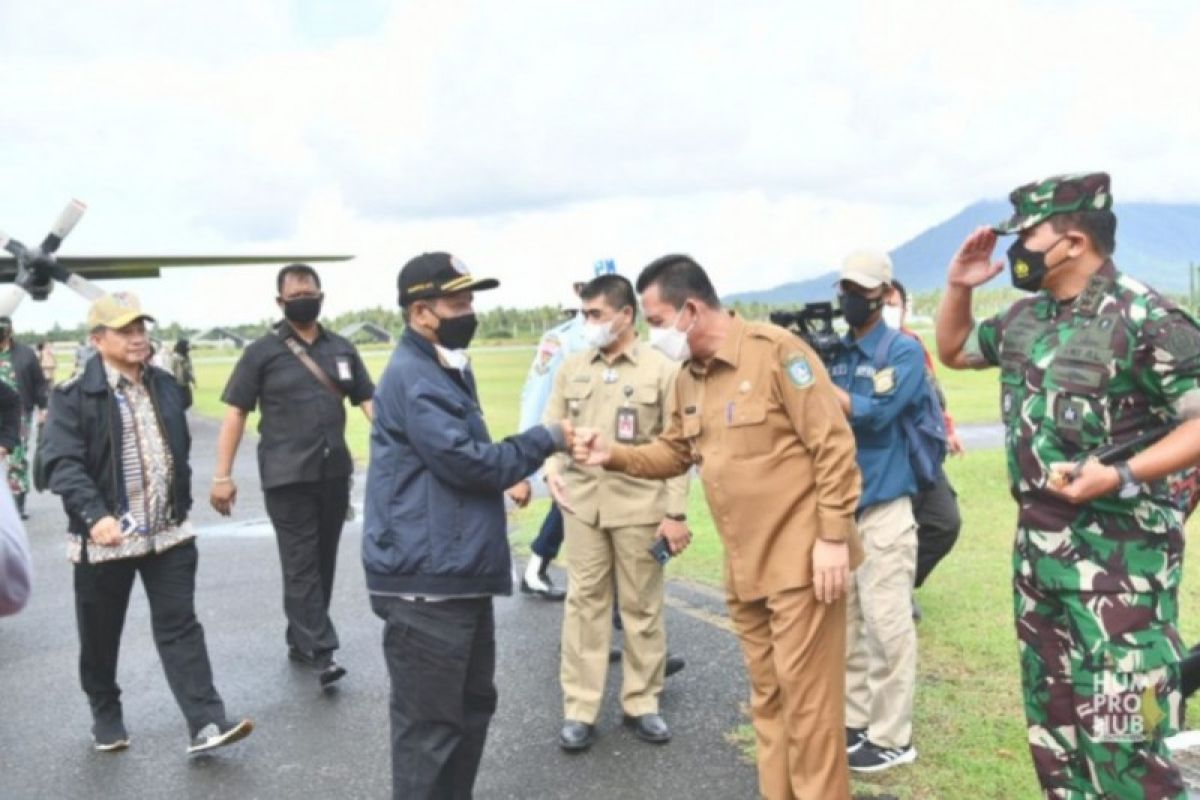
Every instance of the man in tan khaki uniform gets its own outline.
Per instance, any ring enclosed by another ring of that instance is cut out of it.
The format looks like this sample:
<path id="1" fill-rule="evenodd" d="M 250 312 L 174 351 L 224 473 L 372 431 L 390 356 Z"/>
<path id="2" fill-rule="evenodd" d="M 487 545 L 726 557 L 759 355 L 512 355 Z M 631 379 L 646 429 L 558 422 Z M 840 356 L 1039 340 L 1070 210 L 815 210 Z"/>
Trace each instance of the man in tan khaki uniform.
<path id="1" fill-rule="evenodd" d="M 689 536 L 685 518 L 688 481 L 686 474 L 665 481 L 634 478 L 556 458 L 547 461 L 545 473 L 551 492 L 564 513 L 568 590 L 563 620 L 561 677 L 565 713 L 559 746 L 568 751 L 586 750 L 592 743 L 608 667 L 614 582 L 625 638 L 621 702 L 626 721 L 643 740 L 659 744 L 670 739 L 669 729 L 659 713 L 658 700 L 663 685 L 666 651 L 663 618 L 663 568 L 649 551 L 659 537 L 665 538 L 673 553 L 685 549 Z M 679 366 L 636 339 L 636 300 L 631 283 L 622 276 L 611 274 L 597 277 L 580 290 L 587 350 L 570 356 L 559 370 L 544 416 L 604 430 L 619 441 L 631 444 L 647 443 L 663 431 L 667 404 Z"/>
<path id="2" fill-rule="evenodd" d="M 575 460 L 648 479 L 678 475 L 698 463 L 708 503 L 724 544 L 727 604 L 742 647 L 752 687 L 752 716 L 757 738 L 760 791 L 769 800 L 847 800 L 850 796 L 843 727 L 846 617 L 845 592 L 850 570 L 863 559 L 853 517 L 861 488 L 853 438 L 824 368 L 810 347 L 779 327 L 745 321 L 723 309 L 704 270 L 689 257 L 674 255 L 657 259 L 642 272 L 637 286 L 651 333 L 651 344 L 687 364 L 679 373 L 667 429 L 652 443 L 636 447 L 611 443 L 607 431 L 577 430 Z"/>

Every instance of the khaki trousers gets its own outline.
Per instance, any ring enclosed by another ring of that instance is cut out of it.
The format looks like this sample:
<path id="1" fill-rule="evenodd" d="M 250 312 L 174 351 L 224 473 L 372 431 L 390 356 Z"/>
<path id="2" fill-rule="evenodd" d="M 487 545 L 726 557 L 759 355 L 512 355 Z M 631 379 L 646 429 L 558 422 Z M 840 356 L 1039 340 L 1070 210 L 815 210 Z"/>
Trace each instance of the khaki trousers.
<path id="1" fill-rule="evenodd" d="M 857 522 L 866 557 L 860 567 L 852 574 L 848 596 L 845 723 L 848 727 L 867 729 L 870 742 L 885 748 L 909 746 L 912 740 L 912 716 L 917 664 L 917 636 L 912 614 L 912 589 L 915 577 L 917 546 L 917 530 L 908 496 L 867 507 Z"/>
<path id="2" fill-rule="evenodd" d="M 658 712 L 658 699 L 663 687 L 666 651 L 663 611 L 663 569 L 648 551 L 656 537 L 657 525 L 603 528 L 583 524 L 570 514 L 564 514 L 566 563 L 569 582 L 563 617 L 560 678 L 564 703 L 564 718 L 592 725 L 598 714 L 607 677 L 612 630 L 613 581 L 615 576 L 620 615 L 624 629 L 621 705 L 624 713 L 635 716 Z"/>
<path id="3" fill-rule="evenodd" d="M 843 717 L 845 671 L 846 599 L 827 605 L 817 601 L 811 586 L 782 592 L 760 600 L 745 602 L 727 596 L 730 616 L 739 637 L 751 685 L 751 713 L 756 735 L 760 793 L 768 800 L 850 800 Z"/>

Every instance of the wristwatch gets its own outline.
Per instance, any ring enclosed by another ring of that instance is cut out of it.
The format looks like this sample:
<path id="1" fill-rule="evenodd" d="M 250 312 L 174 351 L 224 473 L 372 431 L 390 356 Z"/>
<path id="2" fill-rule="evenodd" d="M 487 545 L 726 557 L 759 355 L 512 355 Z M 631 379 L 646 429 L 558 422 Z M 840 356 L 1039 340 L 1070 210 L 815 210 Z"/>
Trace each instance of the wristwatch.
<path id="1" fill-rule="evenodd" d="M 1131 499 L 1137 496 L 1140 491 L 1140 484 L 1135 478 L 1127 461 L 1122 461 L 1113 465 L 1118 473 L 1120 480 L 1118 495 L 1119 499 Z"/>

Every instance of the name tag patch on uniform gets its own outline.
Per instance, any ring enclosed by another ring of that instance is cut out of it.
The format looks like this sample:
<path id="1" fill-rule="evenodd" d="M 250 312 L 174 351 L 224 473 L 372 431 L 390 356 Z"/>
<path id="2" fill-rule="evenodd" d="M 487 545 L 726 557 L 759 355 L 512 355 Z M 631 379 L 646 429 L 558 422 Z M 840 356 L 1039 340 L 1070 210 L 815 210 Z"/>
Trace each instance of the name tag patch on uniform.
<path id="1" fill-rule="evenodd" d="M 874 375 L 873 380 L 874 390 L 876 394 L 888 394 L 896 389 L 895 369 L 891 367 L 879 371 Z"/>
<path id="2" fill-rule="evenodd" d="M 813 384 L 814 380 L 814 376 L 811 368 L 804 355 L 793 355 L 785 363 L 785 370 L 790 381 L 798 388 L 805 388 Z"/>
<path id="3" fill-rule="evenodd" d="M 339 381 L 348 381 L 352 380 L 351 368 L 348 359 L 340 356 L 337 360 L 337 369 Z"/>
<path id="4" fill-rule="evenodd" d="M 624 443 L 631 443 L 635 441 L 637 436 L 637 415 L 635 409 L 628 407 L 623 407 L 617 410 L 615 439 L 619 442 Z"/>

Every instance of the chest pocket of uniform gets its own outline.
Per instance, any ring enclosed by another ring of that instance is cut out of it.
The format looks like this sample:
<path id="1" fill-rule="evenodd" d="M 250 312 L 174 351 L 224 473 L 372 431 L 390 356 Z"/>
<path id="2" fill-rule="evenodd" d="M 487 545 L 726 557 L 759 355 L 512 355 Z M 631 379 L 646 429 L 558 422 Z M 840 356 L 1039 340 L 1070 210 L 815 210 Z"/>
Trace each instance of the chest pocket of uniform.
<path id="1" fill-rule="evenodd" d="M 563 395 L 566 402 L 566 415 L 573 421 L 578 421 L 586 402 L 593 392 L 592 382 L 569 382 L 563 390 Z"/>
<path id="2" fill-rule="evenodd" d="M 768 453 L 773 447 L 772 439 L 767 421 L 768 411 L 766 398 L 748 398 L 730 404 L 726 409 L 726 439 L 731 456 L 738 458 L 745 458 Z"/>
<path id="3" fill-rule="evenodd" d="M 1003 420 L 1006 424 L 1019 421 L 1026 390 L 1025 376 L 1022 371 L 1011 371 L 1005 368 L 1000 375 L 1000 407 Z"/>
<path id="4" fill-rule="evenodd" d="M 1097 446 L 1105 441 L 1107 428 L 1106 413 L 1106 396 L 1109 380 L 1108 368 L 1102 364 L 1066 359 L 1056 359 L 1047 370 L 1047 383 L 1056 390 L 1053 406 L 1054 426 L 1062 441 L 1083 448 Z"/>
<path id="5" fill-rule="evenodd" d="M 633 399 L 638 419 L 637 442 L 645 442 L 658 435 L 662 429 L 662 411 L 658 387 L 654 384 L 644 384 L 634 388 Z"/>

